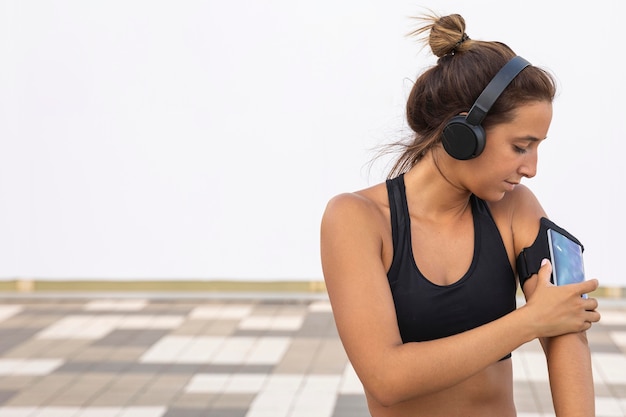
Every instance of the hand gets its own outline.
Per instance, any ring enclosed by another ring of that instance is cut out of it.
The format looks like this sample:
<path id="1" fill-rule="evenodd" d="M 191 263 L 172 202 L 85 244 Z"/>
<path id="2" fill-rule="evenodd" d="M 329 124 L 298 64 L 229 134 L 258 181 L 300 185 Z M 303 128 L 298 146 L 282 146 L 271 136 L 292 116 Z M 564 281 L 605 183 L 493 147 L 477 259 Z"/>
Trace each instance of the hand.
<path id="1" fill-rule="evenodd" d="M 560 286 L 553 285 L 550 281 L 550 277 L 552 270 L 549 260 L 544 260 L 538 273 L 537 284 L 525 307 L 532 311 L 532 323 L 537 337 L 548 337 L 588 330 L 593 323 L 600 321 L 600 315 L 596 310 L 598 303 L 595 298 L 583 298 L 582 296 L 595 290 L 598 286 L 598 281 L 594 279 L 579 283 Z"/>

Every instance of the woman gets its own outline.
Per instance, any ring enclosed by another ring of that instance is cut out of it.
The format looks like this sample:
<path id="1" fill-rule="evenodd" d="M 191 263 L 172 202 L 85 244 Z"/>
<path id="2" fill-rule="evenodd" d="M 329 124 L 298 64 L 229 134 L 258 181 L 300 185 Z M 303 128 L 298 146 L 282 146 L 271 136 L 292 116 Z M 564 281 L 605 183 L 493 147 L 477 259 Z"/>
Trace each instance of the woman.
<path id="1" fill-rule="evenodd" d="M 519 182 L 536 174 L 538 145 L 545 139 L 551 122 L 555 83 L 548 73 L 527 63 L 503 43 L 471 40 L 465 33 L 465 21 L 460 15 L 429 16 L 415 34 L 429 33 L 429 43 L 439 62 L 416 80 L 407 103 L 407 122 L 414 132 L 414 141 L 406 146 L 386 182 L 360 191 L 336 196 L 329 203 L 322 219 L 321 250 L 323 271 L 338 330 L 349 358 L 363 385 L 372 417 L 515 416 L 511 352 L 525 343 L 539 337 L 546 354 L 555 409 L 558 416 L 594 416 L 594 394 L 589 351 L 585 331 L 600 319 L 595 299 L 581 297 L 597 288 L 597 280 L 557 287 L 550 283 L 551 265 L 545 260 L 521 285 L 527 301 L 520 309 L 515 307 L 517 255 L 538 239 L 540 219 L 546 216 L 535 196 Z M 486 89 L 490 108 L 482 109 L 479 97 Z M 485 88 L 494 77 L 500 86 Z"/>

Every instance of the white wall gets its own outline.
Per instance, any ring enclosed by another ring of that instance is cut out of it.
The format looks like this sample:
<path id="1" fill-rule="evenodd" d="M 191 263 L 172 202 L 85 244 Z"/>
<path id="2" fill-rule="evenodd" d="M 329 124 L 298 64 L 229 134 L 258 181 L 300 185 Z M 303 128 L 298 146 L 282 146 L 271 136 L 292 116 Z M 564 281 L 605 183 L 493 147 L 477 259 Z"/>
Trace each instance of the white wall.
<path id="1" fill-rule="evenodd" d="M 424 10 L 419 3 L 406 1 L 256 0 L 237 1 L 16 1 L 2 0 L 0 10 L 0 278 L 86 279 L 319 279 L 318 228 L 325 202 L 334 194 L 361 188 L 384 179 L 384 160 L 368 171 L 373 146 L 403 137 L 403 104 L 413 78 L 434 60 L 404 35 L 414 26 L 408 17 Z M 626 223 L 618 204 L 624 197 L 623 157 L 626 147 L 620 113 L 626 90 L 617 62 L 623 38 L 617 19 L 625 14 L 626 4 L 608 0 L 568 2 L 566 11 L 558 3 L 533 0 L 522 2 L 439 0 L 435 11 L 464 14 L 472 38 L 504 41 L 536 65 L 548 67 L 559 77 L 561 90 L 548 140 L 543 144 L 538 177 L 526 183 L 537 192 L 550 216 L 585 242 L 588 273 L 607 285 L 626 285 L 619 263 Z"/>

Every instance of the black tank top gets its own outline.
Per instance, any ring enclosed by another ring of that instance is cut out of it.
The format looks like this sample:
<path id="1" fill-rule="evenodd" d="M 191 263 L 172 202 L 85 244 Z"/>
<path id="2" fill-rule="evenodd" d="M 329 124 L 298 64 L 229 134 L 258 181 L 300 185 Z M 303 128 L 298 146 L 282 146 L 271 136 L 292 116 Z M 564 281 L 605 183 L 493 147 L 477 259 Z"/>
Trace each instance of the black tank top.
<path id="1" fill-rule="evenodd" d="M 474 253 L 471 265 L 465 275 L 453 284 L 445 286 L 436 285 L 423 276 L 416 264 L 413 255 L 411 239 L 411 228 L 403 175 L 387 181 L 387 185 L 391 214 L 393 245 L 393 260 L 387 275 L 393 296 L 400 333 L 404 343 L 433 340 L 463 332 L 490 322 L 516 309 L 516 280 L 500 234 L 488 208 L 486 202 L 472 195 L 470 199 L 474 226 Z"/>

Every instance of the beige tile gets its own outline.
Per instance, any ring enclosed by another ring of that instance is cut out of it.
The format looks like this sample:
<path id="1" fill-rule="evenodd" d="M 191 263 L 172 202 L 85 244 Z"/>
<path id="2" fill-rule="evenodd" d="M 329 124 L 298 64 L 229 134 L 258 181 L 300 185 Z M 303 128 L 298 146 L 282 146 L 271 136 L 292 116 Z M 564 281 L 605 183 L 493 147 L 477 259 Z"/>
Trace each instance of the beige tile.
<path id="1" fill-rule="evenodd" d="M 249 407 L 253 400 L 256 396 L 256 394 L 223 394 L 218 396 L 212 404 L 212 407 L 219 409 L 245 409 Z"/>
<path id="2" fill-rule="evenodd" d="M 322 343 L 320 340 L 307 338 L 298 338 L 292 339 L 291 343 L 282 359 L 277 365 L 275 369 L 275 373 L 282 374 L 307 373 L 309 370 L 316 356 L 316 353 Z"/>

